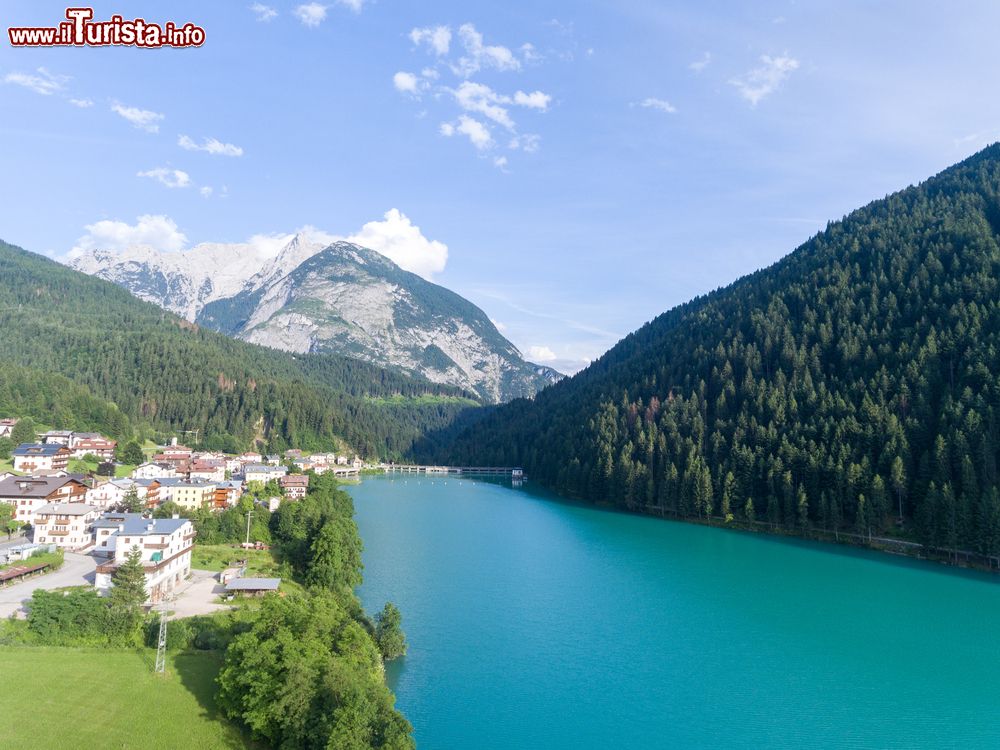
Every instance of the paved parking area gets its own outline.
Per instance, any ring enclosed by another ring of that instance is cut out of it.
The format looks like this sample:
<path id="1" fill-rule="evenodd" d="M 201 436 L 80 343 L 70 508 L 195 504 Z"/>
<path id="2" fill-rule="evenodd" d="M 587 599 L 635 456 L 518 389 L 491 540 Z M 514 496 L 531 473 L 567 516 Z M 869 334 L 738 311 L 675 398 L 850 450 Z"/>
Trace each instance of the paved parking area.
<path id="1" fill-rule="evenodd" d="M 230 606 L 216 601 L 225 591 L 225 587 L 217 581 L 218 574 L 210 571 L 192 569 L 191 578 L 183 583 L 174 593 L 174 599 L 171 603 L 170 608 L 173 613 L 172 617 L 177 618 L 208 614 L 221 610 L 230 608 Z"/>
<path id="2" fill-rule="evenodd" d="M 31 598 L 33 592 L 37 589 L 49 590 L 71 586 L 94 585 L 96 573 L 97 560 L 89 555 L 70 552 L 66 552 L 63 565 L 59 570 L 0 589 L 0 617 L 6 618 L 15 613 L 23 613 L 23 603 Z"/>

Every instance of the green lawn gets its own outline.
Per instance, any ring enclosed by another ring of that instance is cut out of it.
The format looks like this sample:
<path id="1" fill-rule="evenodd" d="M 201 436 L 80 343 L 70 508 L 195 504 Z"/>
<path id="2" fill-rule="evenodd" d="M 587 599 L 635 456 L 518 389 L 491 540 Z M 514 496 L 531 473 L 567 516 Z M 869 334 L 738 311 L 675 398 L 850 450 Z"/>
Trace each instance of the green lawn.
<path id="1" fill-rule="evenodd" d="M 219 749 L 255 747 L 233 726 L 219 717 L 214 704 L 214 679 L 220 666 L 216 656 L 199 653 L 185 653 L 168 656 L 168 673 L 159 676 L 152 671 L 154 652 L 68 648 L 24 648 L 2 647 L 0 651 L 5 687 L 0 693 L 0 716 L 8 717 L 0 744 L 8 750 L 65 747 L 130 749 L 177 748 Z"/>
<path id="2" fill-rule="evenodd" d="M 28 566 L 46 563 L 50 565 L 52 570 L 55 570 L 62 566 L 64 559 L 64 554 L 62 550 L 58 550 L 55 552 L 49 552 L 37 553 L 33 555 L 26 560 L 21 560 L 5 564 L 0 566 L 0 571 L 5 570 L 17 566 Z"/>
<path id="3" fill-rule="evenodd" d="M 238 560 L 247 559 L 248 575 L 261 575 L 267 577 L 277 576 L 278 564 L 269 550 L 263 550 L 243 549 L 229 545 L 204 545 L 196 543 L 192 552 L 192 567 L 201 570 L 221 571 L 233 564 Z"/>

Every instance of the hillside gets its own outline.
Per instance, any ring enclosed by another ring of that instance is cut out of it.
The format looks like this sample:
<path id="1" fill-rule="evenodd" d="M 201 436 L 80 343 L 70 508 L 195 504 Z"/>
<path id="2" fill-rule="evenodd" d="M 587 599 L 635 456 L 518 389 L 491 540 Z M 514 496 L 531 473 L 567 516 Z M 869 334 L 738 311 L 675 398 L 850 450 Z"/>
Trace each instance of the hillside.
<path id="1" fill-rule="evenodd" d="M 904 535 L 937 546 L 1000 554 L 1000 502 L 997 472 L 1000 418 L 1000 145 L 995 145 L 923 183 L 873 203 L 834 223 L 775 265 L 663 314 L 627 337 L 585 371 L 542 392 L 534 402 L 520 401 L 504 406 L 456 440 L 449 452 L 450 461 L 524 466 L 532 478 L 571 496 L 681 517 L 732 516 L 738 521 L 767 521 L 790 530 L 836 529 L 875 534 L 893 531 L 901 508 Z"/>
<path id="2" fill-rule="evenodd" d="M 294 445 L 305 448 L 330 446 L 339 441 L 369 456 L 398 456 L 407 452 L 414 441 L 430 430 L 444 427 L 474 404 L 472 395 L 453 387 L 385 371 L 370 364 L 334 355 L 295 355 L 245 343 L 202 328 L 135 297 L 112 283 L 94 278 L 8 244 L 0 242 L 0 347 L 5 363 L 39 374 L 65 376 L 96 400 L 114 403 L 131 424 L 160 431 L 195 430 L 207 446 L 235 449 L 256 440 L 274 449 Z M 25 396 L 19 405 L 4 397 L 3 407 L 51 423 L 45 402 Z M 92 402 L 87 409 L 104 408 Z"/>
<path id="3" fill-rule="evenodd" d="M 133 294 L 198 323 L 244 340 L 299 353 L 334 353 L 361 359 L 392 370 L 459 387 L 493 403 L 529 396 L 562 377 L 552 369 L 525 362 L 517 348 L 503 336 L 482 310 L 453 292 L 400 268 L 384 255 L 345 241 L 325 245 L 310 237 L 296 235 L 271 259 L 253 245 L 205 243 L 181 252 L 161 252 L 139 245 L 117 253 L 95 250 L 72 259 L 71 267 L 121 285 Z"/>

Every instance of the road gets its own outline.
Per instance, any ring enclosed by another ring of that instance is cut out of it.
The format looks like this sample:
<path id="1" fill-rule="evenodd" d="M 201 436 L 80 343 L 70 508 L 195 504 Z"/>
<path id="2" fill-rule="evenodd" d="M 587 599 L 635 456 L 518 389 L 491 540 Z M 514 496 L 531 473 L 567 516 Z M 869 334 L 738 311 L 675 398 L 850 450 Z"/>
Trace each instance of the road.
<path id="1" fill-rule="evenodd" d="M 22 609 L 23 602 L 31 598 L 33 591 L 37 589 L 50 590 L 70 586 L 94 585 L 96 572 L 97 560 L 91 556 L 66 551 L 62 567 L 55 572 L 32 578 L 20 583 L 0 589 L 0 617 L 5 618 Z"/>

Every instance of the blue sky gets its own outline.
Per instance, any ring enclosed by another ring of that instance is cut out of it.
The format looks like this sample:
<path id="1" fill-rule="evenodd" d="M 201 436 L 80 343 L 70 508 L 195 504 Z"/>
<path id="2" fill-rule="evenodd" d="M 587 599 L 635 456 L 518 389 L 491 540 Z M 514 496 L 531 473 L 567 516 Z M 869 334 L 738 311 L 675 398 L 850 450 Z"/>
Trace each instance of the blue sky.
<path id="1" fill-rule="evenodd" d="M 1000 68 L 995 59 L 1000 6 L 994 2 L 555 2 L 401 3 L 384 0 L 130 3 L 97 3 L 94 15 L 193 22 L 205 28 L 208 41 L 198 49 L 71 48 L 16 49 L 0 44 L 0 160 L 5 172 L 0 200 L 0 237 L 38 252 L 61 257 L 73 248 L 142 239 L 169 249 L 283 234 L 311 225 L 333 235 L 381 238 L 406 265 L 478 303 L 528 356 L 571 372 L 654 315 L 778 259 L 834 218 L 932 174 L 1000 138 Z M 64 18 L 64 3 L 4 0 L 3 25 L 53 25 Z"/>

